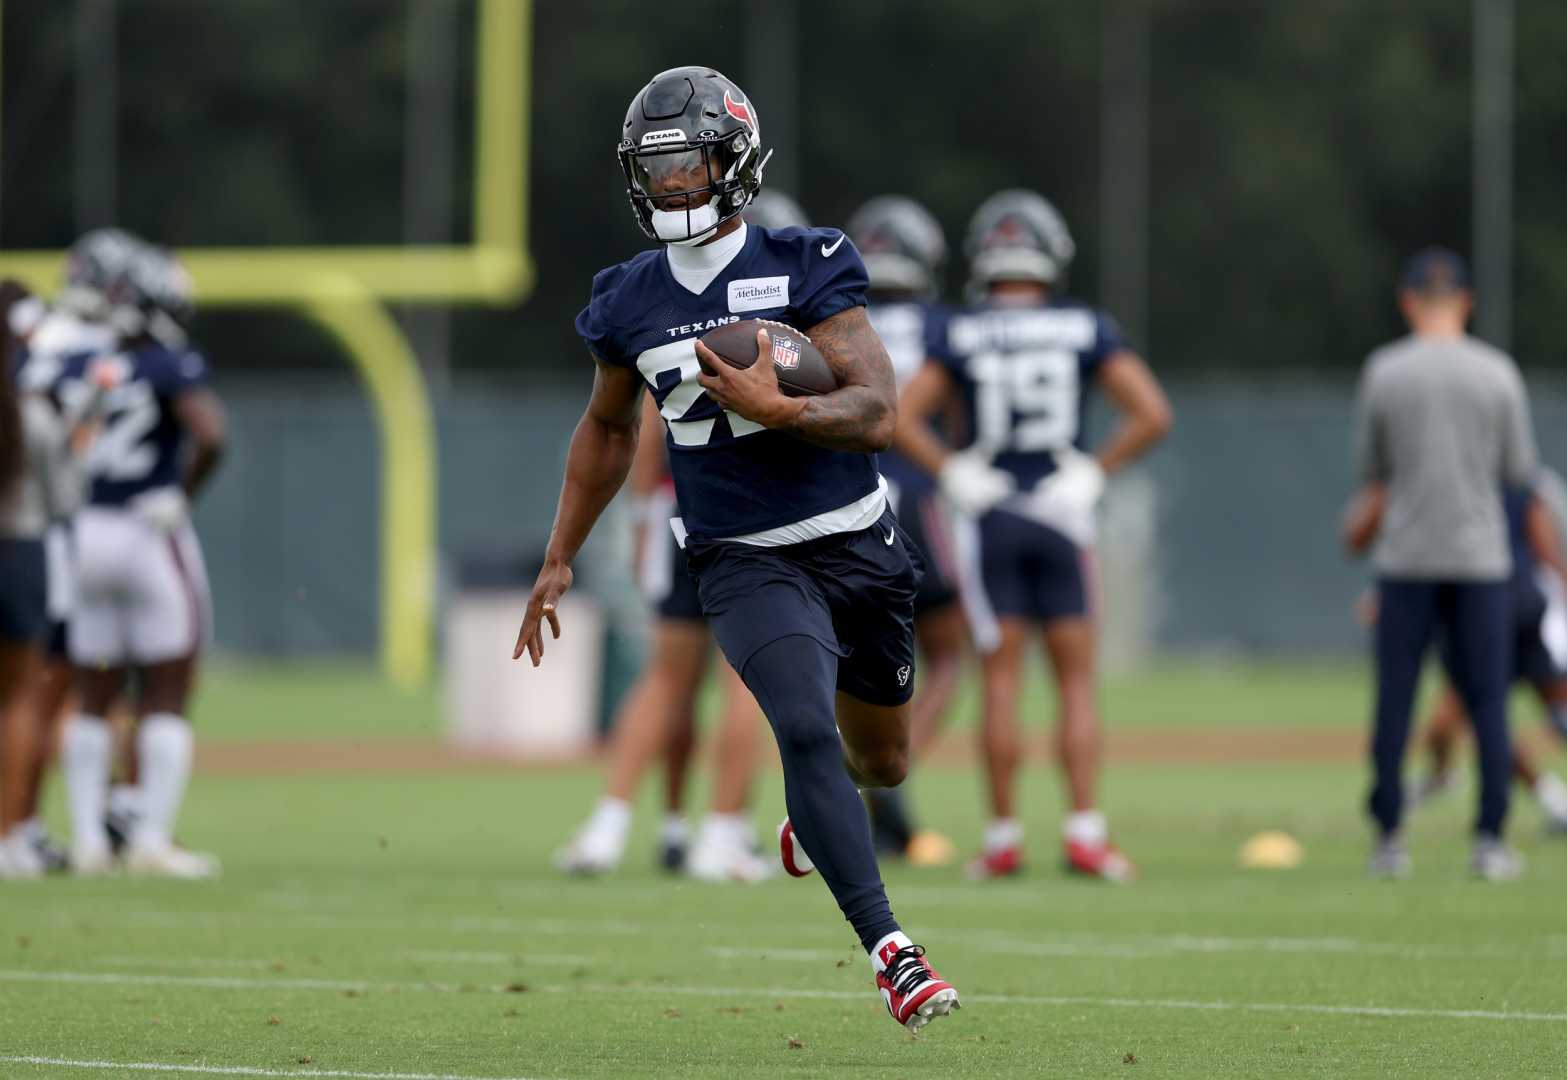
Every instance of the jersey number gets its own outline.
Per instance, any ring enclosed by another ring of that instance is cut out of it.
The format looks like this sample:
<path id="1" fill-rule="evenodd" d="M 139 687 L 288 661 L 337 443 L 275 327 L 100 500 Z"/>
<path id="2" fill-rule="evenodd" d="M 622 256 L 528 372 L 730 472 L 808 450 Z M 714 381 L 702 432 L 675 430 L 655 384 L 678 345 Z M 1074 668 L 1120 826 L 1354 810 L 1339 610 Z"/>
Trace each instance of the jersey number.
<path id="1" fill-rule="evenodd" d="M 160 414 L 156 396 L 151 386 L 137 380 L 110 391 L 107 414 L 88 454 L 86 465 L 90 475 L 112 481 L 131 482 L 142 480 L 152 472 L 158 461 L 157 449 L 146 439 L 157 427 Z M 69 393 L 86 395 L 91 392 L 85 383 L 74 382 Z"/>
<path id="2" fill-rule="evenodd" d="M 976 443 L 994 453 L 1009 451 L 1026 453 L 1060 449 L 1070 445 L 1078 435 L 1079 368 L 1077 355 L 1066 349 L 1016 353 L 980 353 L 971 358 L 968 369 L 976 385 Z"/>
<path id="3" fill-rule="evenodd" d="M 663 400 L 660 411 L 668 426 L 673 442 L 681 446 L 705 445 L 711 440 L 716 421 L 714 417 L 698 420 L 682 420 L 704 392 L 696 378 L 701 368 L 694 349 L 694 338 L 648 349 L 638 357 L 637 366 L 650 386 L 657 387 L 661 377 L 673 372 L 679 374 L 680 382 Z M 725 410 L 732 434 L 737 438 L 764 430 L 763 425 L 748 420 L 729 410 Z"/>

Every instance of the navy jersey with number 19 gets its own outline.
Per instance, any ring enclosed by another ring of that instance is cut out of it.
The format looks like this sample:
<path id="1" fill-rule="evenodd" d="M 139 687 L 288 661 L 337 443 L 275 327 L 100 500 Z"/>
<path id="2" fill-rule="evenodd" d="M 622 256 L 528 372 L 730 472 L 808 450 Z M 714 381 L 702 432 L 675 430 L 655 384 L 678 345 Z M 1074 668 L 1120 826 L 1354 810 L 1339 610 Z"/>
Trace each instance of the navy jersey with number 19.
<path id="1" fill-rule="evenodd" d="M 842 233 L 834 229 L 770 229 L 748 226 L 744 244 L 734 258 L 701 293 L 693 293 L 674 279 L 664 249 L 649 250 L 597 274 L 589 304 L 577 317 L 575 329 L 602 363 L 639 370 L 653 393 L 666 424 L 670 466 L 685 528 L 696 539 L 724 539 L 786 526 L 853 503 L 875 492 L 879 479 L 873 455 L 830 450 L 760 426 L 720 407 L 702 390 L 694 344 L 706 331 L 750 317 L 775 320 L 804 331 L 838 313 L 863 304 L 867 275 L 858 253 Z"/>
<path id="2" fill-rule="evenodd" d="M 1102 363 L 1122 346 L 1119 330 L 1107 315 L 1071 300 L 1054 299 L 1043 305 L 1023 307 L 987 306 L 965 311 L 934 323 L 929 353 L 946 368 L 961 390 L 976 448 L 990 454 L 994 466 L 1012 474 L 1022 492 L 1055 470 L 1054 451 L 1082 445 L 1086 397 Z"/>

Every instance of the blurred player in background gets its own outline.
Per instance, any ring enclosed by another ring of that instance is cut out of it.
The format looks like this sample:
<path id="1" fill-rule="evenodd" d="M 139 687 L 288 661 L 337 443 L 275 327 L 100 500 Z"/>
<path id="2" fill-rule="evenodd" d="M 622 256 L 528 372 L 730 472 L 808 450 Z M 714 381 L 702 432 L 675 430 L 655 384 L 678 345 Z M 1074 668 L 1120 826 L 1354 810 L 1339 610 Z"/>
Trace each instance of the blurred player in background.
<path id="1" fill-rule="evenodd" d="M 755 106 L 735 84 L 709 67 L 684 67 L 660 73 L 634 96 L 620 131 L 618 152 L 638 228 L 661 245 L 596 274 L 589 303 L 575 322 L 596 363 L 593 394 L 572 439 L 547 555 L 524 616 L 513 655 L 541 662 L 548 632 L 559 636 L 557 602 L 572 583 L 571 563 L 598 517 L 624 482 L 636 447 L 644 385 L 660 404 L 680 513 L 675 521 L 714 637 L 768 716 L 780 748 L 789 816 L 779 830 L 784 869 L 797 876 L 818 870 L 867 952 L 881 998 L 894 1020 L 912 1031 L 957 1007 L 959 998 L 899 927 L 888 903 L 857 786 L 897 785 L 908 768 L 908 702 L 913 689 L 912 603 L 920 575 L 889 509 L 874 458 L 891 440 L 898 405 L 890 361 L 864 314 L 865 267 L 846 235 L 834 229 L 769 229 L 747 225 L 739 215 L 761 186 L 766 159 Z M 779 320 L 806 333 L 834 375 L 838 389 L 815 397 L 786 397 L 779 388 L 770 333 L 757 329 L 755 364 L 734 369 L 699 341 L 702 334 L 745 317 Z"/>
<path id="2" fill-rule="evenodd" d="M 608 749 L 606 790 L 592 814 L 556 858 L 559 869 L 576 875 L 614 871 L 623 859 L 636 786 L 651 762 L 662 757 L 665 769 L 666 814 L 660 829 L 660 863 L 670 871 L 683 870 L 702 880 L 756 882 L 771 875 L 773 865 L 756 854 L 754 830 L 746 807 L 755 769 L 759 730 L 757 704 L 729 664 L 720 664 L 724 705 L 714 745 L 714 787 L 711 807 L 688 853 L 689 829 L 683 811 L 686 777 L 695 746 L 695 707 L 712 652 L 712 642 L 684 556 L 667 522 L 678 513 L 666 453 L 661 439 L 640 439 L 630 475 L 639 581 L 656 612 L 651 652 L 639 678 L 627 693 L 615 719 Z M 775 228 L 806 225 L 803 212 L 790 196 L 760 191 L 742 215 L 748 225 Z M 656 403 L 649 397 L 643 404 L 643 423 L 653 429 L 660 422 Z"/>
<path id="3" fill-rule="evenodd" d="M 1023 829 L 1015 808 L 1015 775 L 1022 757 L 1018 718 L 1025 650 L 1037 635 L 1054 673 L 1059 706 L 1057 742 L 1071 810 L 1063 825 L 1067 867 L 1073 871 L 1121 882 L 1134 877 L 1134 865 L 1110 843 L 1097 791 L 1101 752 L 1096 667 L 1097 631 L 1092 563 L 1097 507 L 1107 476 L 1136 460 L 1166 435 L 1172 425 L 1170 407 L 1156 378 L 1105 314 L 1056 294 L 1076 250 L 1066 225 L 1051 203 L 1032 191 L 1004 191 L 986 200 L 971 220 L 967 241 L 972 289 L 981 301 L 932 329 L 927 363 L 902 394 L 897 447 L 936 478 L 942 494 L 973 518 L 969 541 L 978 572 L 966 599 L 983 658 L 984 710 L 982 737 L 993 815 L 985 831 L 983 855 L 970 866 L 971 876 L 986 878 L 1014 874 L 1021 868 Z M 1098 386 L 1120 413 L 1120 422 L 1095 454 L 1084 453 L 1084 414 L 1089 390 Z M 927 421 L 955 398 L 964 403 L 973 442 L 957 452 L 938 438 Z"/>
<path id="4" fill-rule="evenodd" d="M 1542 704 L 1549 726 L 1559 738 L 1567 740 L 1567 559 L 1561 544 L 1562 529 L 1567 520 L 1567 488 L 1556 471 L 1542 467 L 1530 486 L 1509 490 L 1505 502 L 1513 565 L 1511 588 L 1515 633 L 1513 664 L 1514 681 L 1532 688 Z M 1411 803 L 1418 804 L 1448 791 L 1453 783 L 1453 753 L 1468 721 L 1460 698 L 1449 683 L 1432 711 L 1424 738 L 1430 769 L 1416 784 Z M 1514 776 L 1536 797 L 1551 832 L 1567 832 L 1567 782 L 1541 766 L 1526 744 L 1514 739 L 1512 748 Z"/>
<path id="5" fill-rule="evenodd" d="M 1408 260 L 1399 282 L 1398 301 L 1410 334 L 1373 352 L 1363 368 L 1353 415 L 1353 454 L 1361 486 L 1345 519 L 1344 540 L 1356 554 L 1374 546 L 1378 601 L 1375 640 L 1377 691 L 1372 749 L 1373 783 L 1367 804 L 1378 832 L 1367 870 L 1380 878 L 1406 877 L 1412 869 L 1401 828 L 1405 804 L 1402 775 L 1414 699 L 1426 651 L 1439 633 L 1445 666 L 1476 732 L 1481 783 L 1471 862 L 1474 875 L 1493 882 L 1515 878 L 1524 864 L 1501 836 L 1509 805 L 1512 759 L 1507 714 L 1516 627 L 1511 582 L 1514 568 L 1504 508 L 1507 489 L 1529 485 L 1538 466 L 1526 388 L 1511 357 L 1466 334 L 1472 306 L 1467 263 L 1453 251 L 1430 247 Z"/>
<path id="6" fill-rule="evenodd" d="M 66 403 L 107 386 L 106 417 L 89 455 L 90 495 L 76 522 L 79 596 L 69 624 L 69 647 L 80 695 L 79 710 L 65 725 L 61 757 L 73 823 L 72 865 L 77 874 L 101 874 L 114 866 L 104 821 L 113 750 L 108 712 L 123 695 L 134 697 L 141 811 L 128 838 L 123 862 L 131 873 L 190 878 L 216 875 L 216 859 L 176 847 L 173 830 L 190 772 L 194 743 L 187 712 L 200 647 L 210 624 L 210 600 L 200 546 L 188 517 L 188 501 L 202 489 L 220 460 L 226 443 L 224 410 L 207 381 L 207 364 L 186 338 L 192 310 L 189 279 L 171 253 L 149 247 L 138 253 L 128 274 L 134 295 L 114 309 L 122 351 L 108 356 L 84 352 L 62 363 L 56 391 Z"/>
<path id="7" fill-rule="evenodd" d="M 67 255 L 63 288 L 48 306 L 32 296 L 24 298 L 9 310 L 9 327 L 19 347 L 17 377 L 26 396 L 44 398 L 55 410 L 70 439 L 73 460 L 85 454 L 96 428 L 95 408 L 101 404 L 101 393 L 89 401 L 76 401 L 74 412 L 51 391 L 62 359 L 73 354 L 111 351 L 115 346 L 114 311 L 131 296 L 128 272 L 146 243 L 123 229 L 107 228 L 90 231 L 74 242 Z M 52 517 L 44 537 L 47 575 L 47 609 L 50 626 L 42 669 L 31 685 L 32 753 L 19 780 L 22 821 L 16 828 L 30 840 L 41 864 L 51 872 L 68 868 L 68 854 L 48 836 L 39 814 L 44 776 L 53 757 L 60 725 L 74 707 L 71 698 L 72 675 L 66 648 L 66 626 L 75 593 L 71 518 L 81 504 L 83 479 L 78 469 L 74 487 L 57 487 L 49 511 Z M 109 819 L 129 813 L 133 799 L 129 785 L 117 785 L 111 796 Z"/>
<path id="8" fill-rule="evenodd" d="M 878 466 L 889 487 L 888 497 L 908 538 L 923 560 L 926 571 L 915 598 L 915 627 L 921 662 L 920 684 L 911 707 L 911 756 L 917 761 L 938 732 L 958 683 L 967 646 L 967 632 L 958 598 L 958 575 L 947 511 L 929 474 L 892 449 L 878 456 Z M 847 232 L 863 257 L 869 279 L 867 315 L 887 349 L 900 390 L 924 365 L 930 323 L 945 316 L 937 301 L 947 248 L 939 224 L 923 206 L 904 196 L 886 195 L 871 199 L 850 218 Z M 942 865 L 954 857 L 951 842 L 937 832 L 915 828 L 906 809 L 906 785 L 896 788 L 876 788 L 865 791 L 878 851 L 906 856 L 913 865 Z"/>

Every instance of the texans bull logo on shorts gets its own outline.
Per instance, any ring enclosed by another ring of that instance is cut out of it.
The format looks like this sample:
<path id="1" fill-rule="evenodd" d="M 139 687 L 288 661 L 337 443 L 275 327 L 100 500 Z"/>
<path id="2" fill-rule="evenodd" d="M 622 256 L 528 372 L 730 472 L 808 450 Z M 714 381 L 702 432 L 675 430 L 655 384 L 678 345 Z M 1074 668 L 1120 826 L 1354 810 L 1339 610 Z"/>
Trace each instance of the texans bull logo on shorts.
<path id="1" fill-rule="evenodd" d="M 781 370 L 793 370 L 798 368 L 800 361 L 800 351 L 798 343 L 791 338 L 780 335 L 773 338 L 772 353 L 775 366 Z"/>

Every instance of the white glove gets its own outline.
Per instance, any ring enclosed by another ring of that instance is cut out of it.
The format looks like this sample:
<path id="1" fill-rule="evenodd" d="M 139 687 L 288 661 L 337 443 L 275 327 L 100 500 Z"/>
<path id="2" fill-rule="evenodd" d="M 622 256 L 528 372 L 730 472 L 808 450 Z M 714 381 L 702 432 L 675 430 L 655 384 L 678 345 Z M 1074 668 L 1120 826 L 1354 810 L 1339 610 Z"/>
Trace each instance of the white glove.
<path id="1" fill-rule="evenodd" d="M 1011 475 L 990 465 L 986 459 L 972 452 L 961 452 L 948 457 L 937 477 L 940 492 L 959 512 L 972 516 L 981 516 L 1015 492 L 1015 481 Z"/>
<path id="2" fill-rule="evenodd" d="M 158 531 L 165 533 L 172 533 L 184 525 L 188 517 L 188 504 L 183 491 L 175 486 L 151 490 L 130 501 L 130 507 L 135 514 Z"/>
<path id="3" fill-rule="evenodd" d="M 1096 458 L 1071 448 L 1055 451 L 1057 469 L 1038 483 L 1031 500 L 1041 516 L 1080 545 L 1087 545 L 1093 542 L 1095 531 L 1095 510 L 1104 493 L 1106 480 L 1103 468 Z"/>

